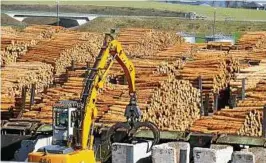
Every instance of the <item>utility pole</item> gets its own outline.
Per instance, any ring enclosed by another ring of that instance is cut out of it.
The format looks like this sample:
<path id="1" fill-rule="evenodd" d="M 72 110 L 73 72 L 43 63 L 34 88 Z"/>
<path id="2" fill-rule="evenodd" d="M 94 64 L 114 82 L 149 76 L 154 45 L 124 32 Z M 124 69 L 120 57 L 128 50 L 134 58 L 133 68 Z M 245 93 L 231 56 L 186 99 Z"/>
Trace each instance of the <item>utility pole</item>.
<path id="1" fill-rule="evenodd" d="M 59 0 L 56 1 L 57 5 L 57 26 L 59 26 Z"/>
<path id="2" fill-rule="evenodd" d="M 216 8 L 214 8 L 214 13 L 213 26 L 213 41 L 215 38 L 214 39 L 215 36 L 215 30 L 216 16 Z"/>

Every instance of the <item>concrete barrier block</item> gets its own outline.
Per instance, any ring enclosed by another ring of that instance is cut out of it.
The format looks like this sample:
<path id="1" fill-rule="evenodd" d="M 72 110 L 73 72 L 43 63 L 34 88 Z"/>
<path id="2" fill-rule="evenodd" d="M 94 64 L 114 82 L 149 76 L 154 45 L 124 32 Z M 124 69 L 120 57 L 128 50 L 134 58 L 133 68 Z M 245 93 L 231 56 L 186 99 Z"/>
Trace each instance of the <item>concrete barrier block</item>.
<path id="1" fill-rule="evenodd" d="M 112 146 L 112 162 L 117 163 L 151 163 L 151 154 L 150 150 L 148 153 L 147 151 L 151 146 L 152 142 L 150 141 L 146 141 L 148 142 L 140 142 L 135 144 L 119 143 L 113 143 Z"/>
<path id="2" fill-rule="evenodd" d="M 218 163 L 217 160 L 217 151 L 215 149 L 205 148 L 196 147 L 194 148 L 193 149 L 193 153 L 194 163 Z"/>
<path id="3" fill-rule="evenodd" d="M 220 163 L 228 163 L 231 159 L 231 158 L 233 151 L 233 147 L 228 145 L 213 144 L 209 147 L 212 149 L 213 149 L 217 151 L 216 156 L 217 154 L 217 159 L 216 161 Z"/>
<path id="4" fill-rule="evenodd" d="M 176 157 L 177 163 L 189 163 L 190 157 L 190 144 L 186 142 L 171 142 L 169 143 L 168 143 L 170 147 L 172 147 L 176 149 Z"/>
<path id="5" fill-rule="evenodd" d="M 234 153 L 233 151 L 232 159 L 232 163 L 255 163 L 255 158 L 254 154 L 250 152 L 240 151 L 235 151 Z"/>
<path id="6" fill-rule="evenodd" d="M 165 162 L 170 163 L 177 163 L 177 156 L 176 158 L 177 153 L 176 149 L 172 147 L 170 147 L 166 142 L 165 144 L 157 145 L 153 146 L 152 151 L 152 163 L 161 163 Z"/>
<path id="7" fill-rule="evenodd" d="M 252 152 L 254 154 L 255 158 L 255 162 L 258 163 L 266 163 L 266 148 L 260 147 L 255 147 L 253 148 L 249 148 L 249 152 Z"/>
<path id="8" fill-rule="evenodd" d="M 159 145 L 154 146 L 152 152 L 152 162 L 155 163 L 160 163 L 164 162 L 171 163 L 189 163 L 190 157 L 189 159 L 190 147 L 189 143 L 185 142 L 168 142 L 170 143 L 166 143 Z"/>
<path id="9" fill-rule="evenodd" d="M 194 162 L 197 163 L 228 163 L 231 159 L 231 158 L 233 151 L 233 147 L 231 146 L 226 145 L 212 144 L 210 148 L 203 148 L 195 147 L 193 150 L 193 154 Z"/>

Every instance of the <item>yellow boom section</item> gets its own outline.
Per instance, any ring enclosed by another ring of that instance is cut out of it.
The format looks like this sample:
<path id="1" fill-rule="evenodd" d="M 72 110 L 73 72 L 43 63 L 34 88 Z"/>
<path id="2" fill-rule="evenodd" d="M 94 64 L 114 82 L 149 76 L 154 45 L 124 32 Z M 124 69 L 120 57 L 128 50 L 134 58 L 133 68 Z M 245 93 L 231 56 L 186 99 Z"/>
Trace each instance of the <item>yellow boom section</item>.
<path id="1" fill-rule="evenodd" d="M 135 68 L 132 62 L 131 62 L 123 51 L 121 43 L 116 40 L 113 40 L 108 43 L 107 47 L 103 47 L 103 48 L 100 55 L 100 61 L 95 65 L 94 65 L 97 70 L 97 74 L 94 79 L 92 88 L 90 90 L 89 95 L 86 101 L 85 108 L 85 112 L 82 127 L 82 139 L 81 141 L 82 149 L 89 149 L 93 150 L 93 135 L 91 132 L 91 130 L 93 126 L 94 121 L 97 115 L 96 101 L 98 92 L 98 89 L 102 87 L 109 70 L 112 65 L 114 61 L 114 58 L 120 64 L 125 73 L 129 88 L 129 94 L 131 95 L 135 95 Z M 108 63 L 108 59 L 111 55 L 113 58 L 110 63 L 109 61 Z"/>

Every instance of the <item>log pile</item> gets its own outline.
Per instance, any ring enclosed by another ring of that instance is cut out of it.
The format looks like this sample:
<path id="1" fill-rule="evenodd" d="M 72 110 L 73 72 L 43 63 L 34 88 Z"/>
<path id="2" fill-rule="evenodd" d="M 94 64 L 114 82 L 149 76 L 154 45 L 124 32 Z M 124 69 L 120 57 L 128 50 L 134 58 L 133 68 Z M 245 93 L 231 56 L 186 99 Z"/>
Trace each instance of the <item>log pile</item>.
<path id="1" fill-rule="evenodd" d="M 244 69 L 241 69 L 238 74 L 237 72 L 235 75 L 235 78 L 230 81 L 230 85 L 233 92 L 238 92 L 241 90 L 242 86 L 242 80 L 245 79 L 245 89 L 251 89 L 256 87 L 257 83 L 258 83 L 262 80 L 266 79 L 266 60 L 264 59 L 265 60 L 261 60 L 259 65 L 251 66 Z"/>
<path id="2" fill-rule="evenodd" d="M 265 94 L 266 86 L 266 81 L 264 80 L 257 84 L 257 86 L 255 89 L 247 91 L 247 96 L 245 99 L 238 102 L 236 107 L 232 109 L 223 109 L 217 112 L 212 116 L 204 117 L 196 121 L 195 122 L 190 129 L 190 131 L 195 132 L 205 133 L 226 134 L 233 134 L 249 136 L 262 136 L 262 117 L 263 107 L 266 103 L 266 92 Z"/>
<path id="3" fill-rule="evenodd" d="M 154 91 L 152 95 L 151 102 L 145 112 L 143 116 L 144 120 L 150 121 L 156 123 L 161 130 L 166 130 L 185 131 L 189 127 L 190 127 L 195 120 L 199 119 L 200 115 L 200 94 L 199 90 L 193 87 L 188 81 L 182 80 L 177 80 L 173 77 L 171 77 L 160 84 L 160 87 Z"/>
<path id="4" fill-rule="evenodd" d="M 186 56 L 191 56 L 191 52 L 186 53 L 186 49 L 191 51 L 191 45 L 179 45 L 168 49 L 170 52 L 165 52 L 172 55 L 165 55 L 164 52 L 159 53 L 156 57 L 144 56 L 140 59 L 134 58 L 133 62 L 136 68 L 137 75 L 136 80 L 136 86 L 138 90 L 139 103 L 143 111 L 150 108 L 152 109 L 149 105 L 153 99 L 152 94 L 160 89 L 161 84 L 164 85 L 171 83 L 173 86 L 177 82 L 167 82 L 168 74 L 158 72 L 163 59 L 159 58 L 164 58 L 172 63 L 176 62 L 175 58 L 181 58 L 185 55 Z M 97 106 L 99 110 L 99 117 L 98 122 L 107 126 L 111 125 L 119 121 L 125 120 L 124 113 L 125 107 L 129 100 L 128 97 L 128 93 L 127 86 L 125 86 L 125 79 L 122 70 L 118 64 L 114 64 L 110 71 L 110 75 L 109 77 L 115 84 L 104 89 L 104 93 L 100 95 L 98 99 Z M 61 88 L 54 88 L 48 89 L 48 93 L 42 96 L 44 96 L 43 104 L 42 104 L 37 107 L 39 111 L 42 106 L 51 106 L 55 102 L 60 99 L 69 99 L 78 98 L 82 88 L 82 85 L 84 70 L 76 70 L 74 71 L 69 71 L 68 74 L 69 75 L 68 80 Z M 164 124 L 160 124 L 161 129 L 168 130 L 183 130 L 189 126 L 190 126 L 193 120 L 197 118 L 199 110 L 198 108 L 194 108 L 195 114 L 191 115 L 191 121 L 187 120 L 187 124 L 172 126 L 166 123 L 172 123 L 170 122 L 164 122 Z M 193 96 L 191 92 L 193 90 L 198 90 L 189 85 L 186 81 L 186 84 L 179 84 L 181 87 L 185 86 L 187 90 L 191 90 L 187 92 L 188 96 Z M 180 118 L 188 116 L 186 115 L 180 114 Z M 180 106 L 185 106 L 186 103 L 182 104 L 181 102 Z M 32 116 L 36 114 L 26 113 Z M 181 92 L 172 92 L 172 94 L 176 93 L 177 94 Z M 201 58 L 207 58 L 209 57 L 203 56 Z M 195 49 L 192 54 L 194 57 Z M 220 62 L 216 62 L 217 65 Z M 171 80 L 179 81 L 175 79 Z M 194 99 L 197 101 L 197 98 Z M 75 94 L 74 96 L 73 91 Z"/>
<path id="5" fill-rule="evenodd" d="M 246 32 L 238 41 L 236 45 L 238 47 L 236 48 L 240 50 L 257 49 L 266 48 L 266 32 L 264 31 L 260 31 L 262 32 Z"/>
<path id="6" fill-rule="evenodd" d="M 186 61 L 185 66 L 180 70 L 174 72 L 177 78 L 177 79 L 188 80 L 190 81 L 192 85 L 196 88 L 200 88 L 200 78 L 201 80 L 203 101 L 205 101 L 204 97 L 208 94 L 209 96 L 209 104 L 208 108 L 209 108 L 211 112 L 214 107 L 214 96 L 220 92 L 220 91 L 225 89 L 228 85 L 235 72 L 238 72 L 239 64 L 238 60 L 232 57 L 226 55 L 219 50 L 217 54 L 212 51 L 204 51 L 200 50 L 202 51 L 198 51 L 191 61 Z"/>
<path id="7" fill-rule="evenodd" d="M 243 50 L 232 50 L 230 51 L 230 55 L 231 55 L 236 58 L 238 58 L 241 62 L 243 64 L 251 62 L 258 62 L 263 59 L 265 59 L 266 55 L 266 50 L 260 49 L 256 49 L 251 51 Z M 244 68 L 246 67 L 241 67 Z"/>
<path id="8" fill-rule="evenodd" d="M 168 130 L 185 130 L 192 124 L 195 119 L 199 118 L 199 109 L 200 105 L 199 98 L 199 91 L 193 87 L 188 81 L 180 81 L 175 79 L 174 77 L 170 78 L 164 74 L 153 73 L 156 69 L 156 64 L 158 64 L 148 60 L 137 59 L 132 61 L 135 63 L 137 71 L 136 85 L 138 97 L 138 103 L 144 113 L 144 118 L 145 120 L 149 119 L 159 124 L 161 129 Z M 117 76 L 123 74 L 119 64 L 114 64 L 111 73 L 114 74 L 118 84 L 111 84 L 112 86 L 106 87 L 98 97 L 97 105 L 96 105 L 99 111 L 99 115 L 97 123 L 105 126 L 109 126 L 120 121 L 125 121 L 124 113 L 125 107 L 129 101 L 127 85 Z M 23 118 L 31 118 L 40 119 L 42 122 L 51 123 L 51 107 L 56 101 L 66 99 L 78 99 L 80 95 L 83 86 L 84 70 L 77 70 L 73 71 L 68 71 L 68 80 L 62 87 L 56 88 L 50 88 L 42 95 L 43 99 L 41 103 L 33 106 L 33 110 L 23 114 Z M 159 110 L 164 108 L 166 112 L 161 115 L 164 116 L 164 123 L 159 123 L 156 119 Z M 175 123 L 174 119 L 170 113 L 174 113 L 175 110 L 175 117 L 183 120 L 185 122 Z M 175 96 L 179 102 L 177 104 L 174 99 L 169 97 L 174 94 L 177 95 L 181 94 L 184 96 Z M 167 87 L 172 87 L 173 92 L 167 92 Z M 159 100 L 164 97 L 165 102 Z M 166 96 L 160 96 L 162 92 Z M 175 126 L 170 125 L 176 123 Z M 186 97 L 185 100 L 182 98 Z M 168 121 L 167 119 L 172 119 Z"/>
<path id="9" fill-rule="evenodd" d="M 248 52 L 244 50 L 235 50 L 228 52 L 209 50 L 201 50 L 208 45 L 181 44 L 169 47 L 167 46 L 182 42 L 180 38 L 174 34 L 155 31 L 148 29 L 122 29 L 118 39 L 122 44 L 128 56 L 132 57 L 133 62 L 136 68 L 136 84 L 138 99 L 138 103 L 143 113 L 143 119 L 153 121 L 163 130 L 175 130 L 184 131 L 190 127 L 191 131 L 209 133 L 226 133 L 244 135 L 252 135 L 257 136 L 261 134 L 260 124 L 261 116 L 261 109 L 266 100 L 264 91 L 266 90 L 265 83 L 257 82 L 257 87 L 250 92 L 247 92 L 247 98 L 237 103 L 237 107 L 234 110 L 226 109 L 216 112 L 213 116 L 200 118 L 199 112 L 201 105 L 199 91 L 198 76 L 202 78 L 203 95 L 210 94 L 210 102 L 212 106 L 214 100 L 212 95 L 225 88 L 229 83 L 234 73 L 238 71 L 241 66 L 239 62 L 248 59 L 252 59 L 254 54 L 256 54 L 255 58 L 261 61 L 265 55 L 263 48 L 254 50 Z M 103 36 L 92 33 L 84 33 L 69 31 L 67 31 L 50 34 L 49 33 L 42 37 L 53 38 L 49 41 L 43 39 L 34 47 L 30 47 L 28 52 L 20 57 L 19 61 L 37 61 L 49 63 L 54 67 L 57 74 L 65 73 L 65 68 L 71 65 L 71 61 L 81 64 L 75 67 L 85 66 L 87 62 L 93 62 L 95 54 L 97 55 L 102 42 Z M 125 107 L 129 102 L 128 91 L 123 71 L 116 62 L 110 70 L 109 82 L 98 97 L 97 106 L 99 113 L 97 123 L 104 126 L 109 126 L 117 122 L 125 121 L 124 113 Z M 78 68 L 73 71 L 69 71 L 63 75 L 68 80 L 62 86 L 51 88 L 36 97 L 39 100 L 34 105 L 23 114 L 23 118 L 28 118 L 39 119 L 45 123 L 52 123 L 52 105 L 59 100 L 75 100 L 80 98 L 80 94 L 82 90 L 85 70 L 79 70 Z M 9 105 L 17 101 L 14 98 L 4 97 L 5 103 Z M 254 68 L 250 68 L 246 71 L 255 72 Z M 231 125 L 225 125 L 225 119 Z M 241 52 L 245 52 L 244 56 L 241 58 Z"/>
<path id="10" fill-rule="evenodd" d="M 221 50 L 225 51 L 229 51 L 231 49 L 232 45 L 230 42 L 213 42 L 211 41 L 207 43 L 207 47 L 205 48 L 210 49 Z"/>
<path id="11" fill-rule="evenodd" d="M 6 65 L 10 63 L 16 62 L 17 58 L 22 55 L 26 54 L 26 53 L 30 47 L 35 46 L 40 40 L 47 39 L 51 39 L 54 33 L 55 33 L 63 29 L 50 26 L 31 26 L 26 28 L 22 31 L 17 31 L 9 27 L 4 27 L 2 28 L 1 41 L 1 64 L 2 66 Z"/>
<path id="12" fill-rule="evenodd" d="M 65 67 L 69 66 L 72 60 L 74 60 L 76 64 L 81 61 L 84 63 L 87 61 L 93 62 L 93 58 L 92 54 L 97 54 L 102 41 L 102 36 L 97 34 L 91 33 L 80 33 L 68 31 L 60 32 L 53 34 L 53 39 L 49 40 L 42 40 L 37 44 L 39 46 L 31 47 L 27 53 L 19 58 L 19 62 L 31 62 L 36 61 L 45 62 L 51 64 L 55 67 L 57 73 L 65 71 Z M 43 113 L 40 113 L 40 109 L 46 106 L 49 107 L 55 102 L 59 100 L 66 99 L 74 99 L 78 98 L 82 87 L 82 83 L 83 77 L 79 76 L 78 85 L 75 77 L 71 78 L 71 73 L 67 81 L 62 87 L 56 88 L 49 88 L 47 92 L 42 94 L 41 97 L 44 99 L 38 104 L 32 105 L 32 111 L 26 112 L 24 115 L 24 117 L 38 118 L 44 120 L 42 121 L 51 122 L 50 120 L 46 121 L 47 118 L 47 116 L 42 116 L 41 114 L 46 114 L 45 108 Z M 156 70 L 156 66 L 153 66 L 152 70 Z M 142 69 L 146 68 L 142 65 Z M 75 86 L 79 85 L 79 89 Z M 84 71 L 80 74 L 83 75 Z M 50 113 L 46 115 L 52 115 Z M 39 114 L 35 114 L 38 112 Z M 141 63 L 145 64 L 144 62 Z M 72 43 L 75 42 L 75 44 Z"/>
<path id="13" fill-rule="evenodd" d="M 52 83 L 53 79 L 53 69 L 50 65 L 43 63 L 39 62 L 25 63 L 21 62 L 21 63 L 17 62 L 19 63 L 12 63 L 1 69 L 1 79 L 2 83 L 1 92 L 1 115 L 4 119 L 4 114 L 9 111 L 9 109 L 13 108 L 19 110 L 21 108 L 16 106 L 21 106 L 21 97 L 22 89 L 23 87 L 27 88 L 27 93 L 29 93 L 33 83 L 34 84 L 36 85 L 36 90 L 35 88 L 36 93 L 43 91 L 45 87 Z"/>
<path id="14" fill-rule="evenodd" d="M 137 57 L 144 56 L 152 56 L 156 54 L 156 53 L 165 49 L 166 48 L 182 42 L 182 40 L 180 36 L 179 36 L 174 32 L 165 32 L 151 29 L 133 28 L 125 28 L 127 29 L 122 29 L 120 35 L 119 33 L 118 41 L 122 42 L 122 45 L 127 55 L 131 56 L 132 57 L 139 56 Z"/>
<path id="15" fill-rule="evenodd" d="M 23 62 L 19 62 L 17 63 L 13 63 L 3 68 L 2 68 L 1 72 L 2 86 L 1 93 L 6 93 L 12 96 L 16 95 L 14 94 L 19 94 L 23 86 L 24 87 L 31 88 L 32 83 L 33 84 L 37 84 L 36 85 L 37 92 L 41 92 L 45 85 L 46 86 L 52 83 L 53 77 L 53 73 L 52 75 L 53 68 L 49 65 L 44 63 L 38 62 L 33 62 L 29 63 L 29 62 L 25 63 Z"/>
<path id="16" fill-rule="evenodd" d="M 54 38 L 51 40 L 44 40 L 40 42 L 38 46 L 32 48 L 24 55 L 18 61 L 37 61 L 44 62 L 50 64 L 55 67 L 55 73 L 58 74 L 65 72 L 65 68 L 71 65 L 72 60 L 77 63 L 80 62 L 85 63 L 89 60 L 93 58 L 93 56 L 97 55 L 102 43 L 102 37 L 100 34 L 92 33 L 85 33 L 70 31 L 65 31 L 54 34 Z"/>

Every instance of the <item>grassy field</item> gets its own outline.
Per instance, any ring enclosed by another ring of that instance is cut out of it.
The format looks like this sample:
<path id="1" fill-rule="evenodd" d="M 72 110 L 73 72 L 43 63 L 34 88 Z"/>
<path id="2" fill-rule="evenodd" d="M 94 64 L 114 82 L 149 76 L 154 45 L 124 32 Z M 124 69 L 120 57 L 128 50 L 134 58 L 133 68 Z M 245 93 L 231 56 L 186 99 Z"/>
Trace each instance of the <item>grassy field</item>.
<path id="1" fill-rule="evenodd" d="M 137 18 L 139 17 L 131 18 L 107 18 L 101 17 L 103 18 L 98 18 L 91 21 L 90 22 L 79 27 L 78 30 L 83 31 L 107 32 L 110 28 L 114 27 L 118 28 L 131 27 L 150 28 L 163 30 L 170 31 L 180 31 L 198 34 L 205 35 L 211 35 L 213 28 L 213 22 L 206 20 L 183 20 L 172 18 L 160 18 L 162 17 L 154 18 Z M 266 22 L 252 22 L 254 23 L 246 22 L 240 22 L 232 21 L 228 22 L 220 21 L 216 23 L 215 29 L 216 33 L 230 34 L 235 35 L 238 37 L 239 33 L 246 31 L 259 31 L 266 30 Z"/>
<path id="2" fill-rule="evenodd" d="M 79 5 L 78 6 L 74 5 L 61 5 L 59 10 L 61 11 L 59 12 L 72 13 L 83 13 L 110 15 L 124 15 L 128 16 L 132 15 L 137 16 L 152 16 L 173 17 L 183 17 L 185 13 L 183 12 L 170 11 L 166 10 L 145 9 L 140 8 L 120 7 L 114 7 L 110 6 L 106 7 L 105 6 Z M 2 7 L 2 11 L 33 11 L 38 12 L 42 11 L 47 12 L 56 12 L 56 5 L 52 5 L 40 4 L 42 5 L 35 4 L 29 5 L 25 5 L 11 4 L 13 5 L 7 4 L 2 4 L 1 9 Z"/>
<path id="3" fill-rule="evenodd" d="M 63 1 L 59 3 L 62 5 L 72 5 L 77 8 L 81 7 L 81 6 L 85 7 L 86 5 L 101 6 L 125 7 L 137 8 L 142 9 L 152 9 L 172 11 L 179 12 L 195 12 L 199 15 L 205 16 L 210 19 L 214 18 L 213 17 L 213 14 L 215 9 L 211 7 L 201 6 L 182 5 L 176 4 L 171 4 L 149 1 L 114 1 L 82 1 L 78 0 L 80 1 Z M 266 22 L 266 12 L 262 11 L 243 9 L 221 8 L 217 8 L 216 11 L 217 20 L 223 20 L 227 18 L 229 18 L 233 20 L 265 20 Z M 2 4 L 28 4 L 49 5 L 54 5 L 56 1 L 51 1 L 47 0 L 49 1 L 2 1 Z"/>
<path id="4" fill-rule="evenodd" d="M 120 28 L 131 27 L 150 28 L 164 30 L 180 31 L 184 32 L 193 33 L 199 36 L 211 35 L 213 28 L 213 20 L 187 20 L 175 18 L 181 12 L 193 11 L 209 14 L 211 18 L 213 13 L 213 8 L 200 6 L 195 6 L 177 5 L 154 2 L 100 2 L 80 2 L 82 1 L 74 2 L 66 1 L 61 3 L 60 11 L 65 12 L 78 12 L 100 14 L 107 14 L 114 15 L 118 14 L 123 15 L 137 15 L 134 17 L 103 17 L 97 18 L 84 25 L 74 28 L 80 31 L 105 32 L 109 31 L 110 28 Z M 226 20 L 222 19 L 229 15 L 233 18 L 233 14 L 235 19 L 242 19 L 245 17 L 255 20 L 260 19 L 266 20 L 266 16 L 264 11 L 260 11 L 239 9 L 233 9 L 217 8 L 217 15 L 222 21 L 217 21 L 215 29 L 216 34 L 228 34 L 233 35 L 237 40 L 244 31 L 266 31 L 266 21 L 261 22 L 257 21 L 252 22 L 246 21 Z M 27 1 L 15 2 L 5 1 L 1 7 L 4 10 L 29 10 L 55 12 L 56 10 L 55 1 L 45 1 L 31 2 Z M 20 26 L 26 24 L 51 24 L 56 21 L 52 19 L 29 18 L 25 19 L 24 23 L 16 22 L 12 18 L 8 18 L 7 15 L 1 16 L 2 25 L 17 24 Z M 139 15 L 144 15 L 148 16 L 155 15 L 159 17 L 150 18 L 136 17 Z M 172 16 L 174 18 L 160 17 L 158 16 Z M 202 42 L 202 39 L 198 38 L 196 42 Z"/>

